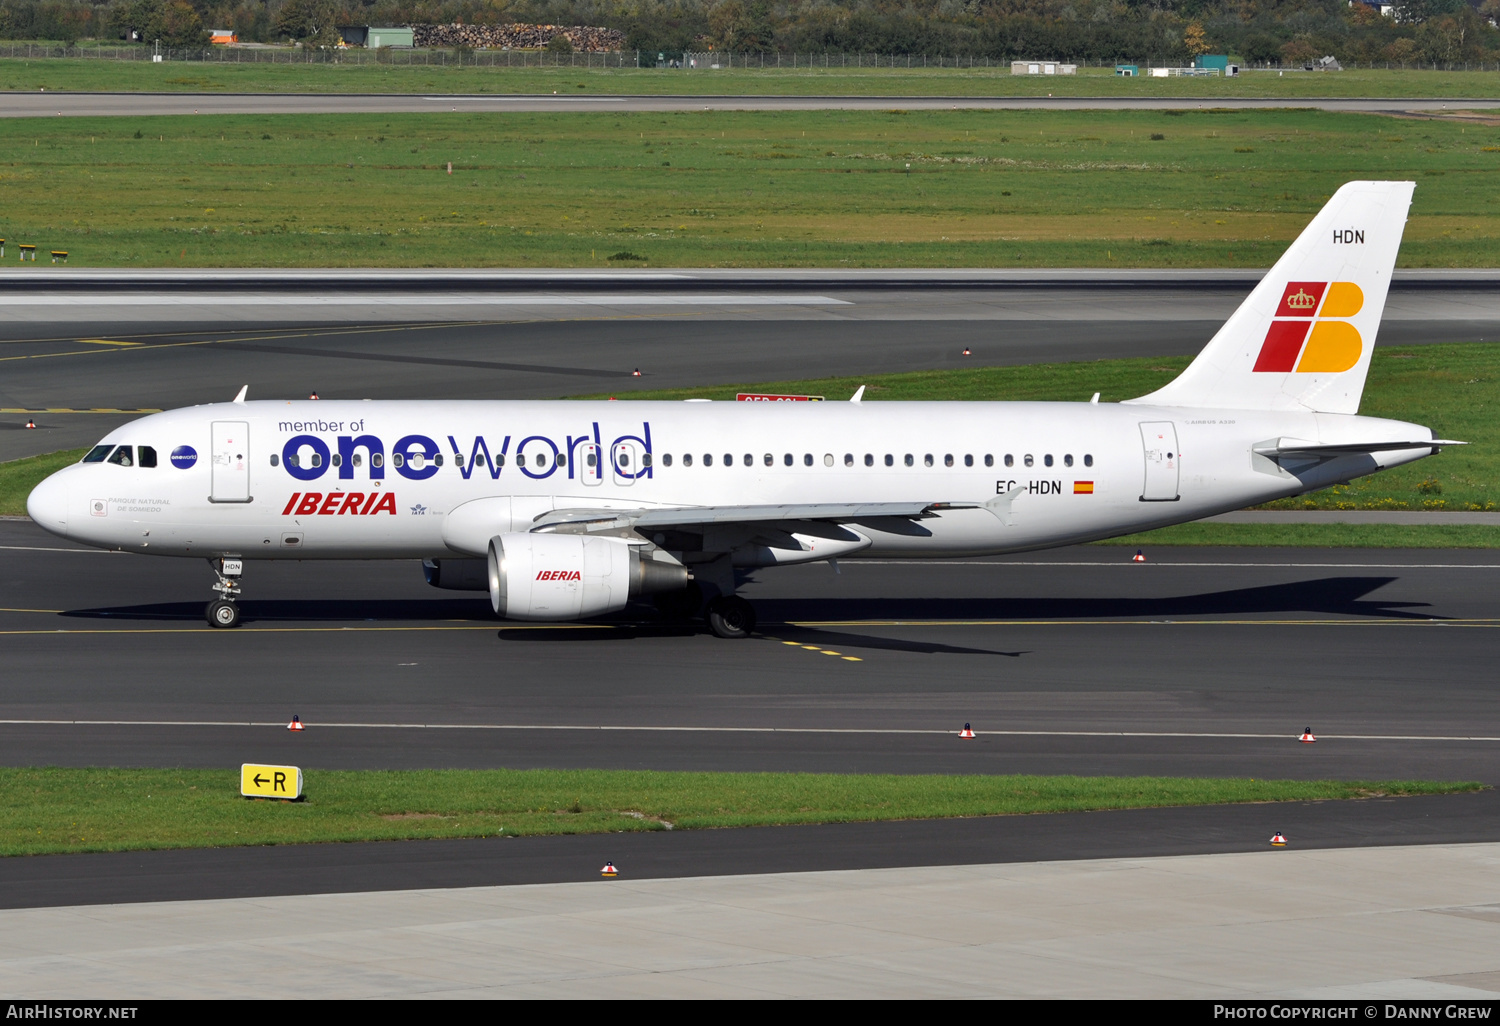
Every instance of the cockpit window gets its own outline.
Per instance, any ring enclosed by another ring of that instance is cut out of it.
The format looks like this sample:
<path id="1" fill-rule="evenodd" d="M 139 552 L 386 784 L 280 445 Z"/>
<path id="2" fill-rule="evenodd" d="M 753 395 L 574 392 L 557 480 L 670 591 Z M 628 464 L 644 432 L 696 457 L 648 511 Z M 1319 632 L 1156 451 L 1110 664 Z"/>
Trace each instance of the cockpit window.
<path id="1" fill-rule="evenodd" d="M 157 455 L 154 447 L 146 446 L 142 445 L 137 448 L 137 452 L 138 466 L 142 468 L 155 468 L 157 465 Z"/>
<path id="2" fill-rule="evenodd" d="M 103 462 L 106 457 L 115 446 L 109 445 L 97 445 L 90 450 L 85 456 L 81 462 L 86 463 L 94 463 Z"/>
<path id="3" fill-rule="evenodd" d="M 128 445 L 122 445 L 117 448 L 107 461 L 112 464 L 124 467 L 129 467 L 134 465 L 132 447 Z"/>

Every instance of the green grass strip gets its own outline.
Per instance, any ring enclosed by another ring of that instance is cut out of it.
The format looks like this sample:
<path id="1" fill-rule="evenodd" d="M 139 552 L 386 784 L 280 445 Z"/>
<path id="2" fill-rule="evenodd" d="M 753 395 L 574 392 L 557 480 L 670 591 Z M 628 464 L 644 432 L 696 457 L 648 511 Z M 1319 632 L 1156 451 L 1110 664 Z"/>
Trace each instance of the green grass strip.
<path id="1" fill-rule="evenodd" d="M 1484 788 L 1480 783 L 1409 781 L 1354 782 L 1140 777 L 874 775 L 556 770 L 313 771 L 306 774 L 305 801 L 294 803 L 240 798 L 237 770 L 5 768 L 0 775 L 0 855 L 351 841 L 586 833 L 755 826 L 940 818 L 1193 805 L 1342 799 L 1470 792 Z"/>
<path id="2" fill-rule="evenodd" d="M 32 489 L 42 480 L 59 469 L 79 461 L 88 450 L 84 448 L 56 452 L 0 463 L 0 515 L 13 516 L 24 516 L 26 512 L 26 499 Z"/>

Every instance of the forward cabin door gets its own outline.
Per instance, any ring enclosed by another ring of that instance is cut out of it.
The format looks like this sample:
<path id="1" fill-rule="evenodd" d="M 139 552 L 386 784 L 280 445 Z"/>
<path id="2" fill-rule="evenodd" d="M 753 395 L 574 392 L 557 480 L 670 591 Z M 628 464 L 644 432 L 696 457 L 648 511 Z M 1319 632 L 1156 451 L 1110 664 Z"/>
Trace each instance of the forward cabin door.
<path id="1" fill-rule="evenodd" d="M 1180 454 L 1177 450 L 1177 439 L 1174 422 L 1142 422 L 1140 426 L 1144 450 L 1145 470 L 1143 491 L 1140 497 L 1140 501 L 1177 501 L 1179 497 L 1179 480 Z"/>
<path id="2" fill-rule="evenodd" d="M 250 502 L 249 479 L 248 424 L 244 422 L 217 421 L 212 423 L 211 474 L 211 490 L 210 501 L 223 503 Z"/>

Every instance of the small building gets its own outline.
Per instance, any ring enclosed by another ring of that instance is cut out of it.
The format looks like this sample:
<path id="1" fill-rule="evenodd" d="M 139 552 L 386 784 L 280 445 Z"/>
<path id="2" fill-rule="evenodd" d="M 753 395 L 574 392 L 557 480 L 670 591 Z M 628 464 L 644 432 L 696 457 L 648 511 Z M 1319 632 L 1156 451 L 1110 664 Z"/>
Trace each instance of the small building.
<path id="1" fill-rule="evenodd" d="M 414 47 L 414 33 L 412 28 L 380 27 L 368 27 L 365 45 L 370 48 L 391 47 L 410 48 Z"/>
<path id="2" fill-rule="evenodd" d="M 354 47 L 362 47 L 366 45 L 369 30 L 369 26 L 347 26 L 339 25 L 337 30 L 343 43 L 347 46 Z"/>
<path id="3" fill-rule="evenodd" d="M 1135 77 L 1139 76 L 1139 66 L 1132 64 L 1117 64 L 1115 67 L 1115 75 L 1125 77 Z"/>
<path id="4" fill-rule="evenodd" d="M 1012 75 L 1069 75 L 1076 74 L 1077 65 L 1044 60 L 1042 61 L 1012 61 Z"/>
<path id="5" fill-rule="evenodd" d="M 212 29 L 210 32 L 210 43 L 214 45 L 226 45 L 237 44 L 239 41 L 236 33 L 231 29 Z"/>
<path id="6" fill-rule="evenodd" d="M 1239 65 L 1231 64 L 1227 55 L 1211 55 L 1205 54 L 1194 57 L 1192 66 L 1197 69 L 1215 69 L 1222 75 L 1226 77 L 1233 77 L 1239 74 Z"/>

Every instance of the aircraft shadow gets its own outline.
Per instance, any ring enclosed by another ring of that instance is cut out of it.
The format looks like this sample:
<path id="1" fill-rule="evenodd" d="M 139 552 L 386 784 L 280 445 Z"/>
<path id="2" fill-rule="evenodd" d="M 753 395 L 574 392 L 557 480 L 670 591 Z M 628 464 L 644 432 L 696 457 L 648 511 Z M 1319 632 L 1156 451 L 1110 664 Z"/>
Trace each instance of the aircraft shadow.
<path id="1" fill-rule="evenodd" d="M 832 621 L 906 620 L 1121 620 L 1302 615 L 1429 620 L 1445 618 L 1426 611 L 1431 604 L 1367 597 L 1398 578 L 1391 576 L 1339 576 L 1250 588 L 1230 589 L 1175 596 L 1098 598 L 1038 598 L 986 597 L 961 599 L 897 597 L 756 600 L 756 606 L 763 629 L 785 632 L 801 620 L 805 630 L 820 622 L 839 627 Z M 431 624 L 454 621 L 501 626 L 492 613 L 486 597 L 469 598 L 308 600 L 250 599 L 241 603 L 244 622 L 310 623 L 392 621 Z M 120 621 L 202 621 L 205 602 L 193 601 L 76 609 L 60 614 L 71 618 Z M 630 609 L 611 625 L 611 620 L 594 621 L 599 631 L 586 631 L 585 626 L 560 633 L 574 640 L 621 637 L 623 631 L 666 636 L 693 632 L 687 625 L 649 622 L 655 611 Z M 518 641 L 558 636 L 560 632 L 511 625 L 504 632 Z"/>

